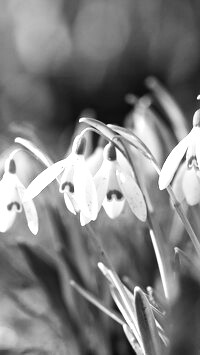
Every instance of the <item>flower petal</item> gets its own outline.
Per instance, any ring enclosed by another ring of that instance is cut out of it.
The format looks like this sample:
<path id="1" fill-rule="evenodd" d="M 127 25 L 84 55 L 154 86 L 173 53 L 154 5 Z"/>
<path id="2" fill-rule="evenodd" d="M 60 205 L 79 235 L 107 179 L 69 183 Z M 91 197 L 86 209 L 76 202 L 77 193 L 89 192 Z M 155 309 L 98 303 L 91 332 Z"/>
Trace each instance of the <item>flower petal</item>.
<path id="1" fill-rule="evenodd" d="M 103 207 L 105 210 L 105 211 L 109 217 L 109 218 L 114 219 L 118 217 L 121 213 L 124 207 L 125 202 L 124 198 L 120 200 L 113 198 L 110 200 L 109 201 L 106 197 L 103 202 Z"/>
<path id="2" fill-rule="evenodd" d="M 116 175 L 116 171 L 117 163 L 116 161 L 112 161 L 111 163 L 110 161 L 110 170 L 108 176 L 109 176 L 109 180 L 108 182 L 106 195 L 103 201 L 103 206 L 108 216 L 112 219 L 117 218 L 121 213 L 123 209 L 125 202 L 125 200 L 120 188 Z"/>
<path id="3" fill-rule="evenodd" d="M 9 173 L 5 173 L 2 178 L 0 182 L 0 197 L 1 195 L 0 204 L 0 232 L 4 233 L 5 232 L 12 226 L 16 217 L 17 211 L 17 209 L 15 208 L 8 209 L 8 206 L 14 202 L 20 203 L 19 202 L 19 196 L 17 196 L 17 192 L 15 186 L 15 179 L 13 179 L 14 176 Z"/>
<path id="4" fill-rule="evenodd" d="M 128 158 L 125 158 L 123 154 L 117 149 L 116 148 L 117 157 L 117 161 L 123 171 L 126 171 L 127 173 L 132 171 L 131 168 L 130 164 L 127 159 Z M 132 148 L 131 146 L 130 148 Z"/>
<path id="5" fill-rule="evenodd" d="M 77 204 L 80 210 L 85 216 L 94 220 L 97 216 L 98 212 L 98 205 L 97 194 L 93 178 L 87 167 L 87 166 L 83 156 L 82 159 L 78 162 L 77 163 L 74 168 L 74 180 L 75 196 Z"/>
<path id="6" fill-rule="evenodd" d="M 22 210 L 22 206 L 20 197 L 17 188 L 17 183 L 18 179 L 16 175 L 8 172 L 6 174 L 5 172 L 0 182 L 0 194 L 1 198 L 0 203 L 0 207 L 3 208 L 8 209 L 6 210 L 11 211 L 15 210 L 17 212 L 21 212 Z"/>
<path id="7" fill-rule="evenodd" d="M 133 176 L 118 168 L 116 172 L 118 182 L 121 189 L 124 195 L 124 196 L 128 203 L 132 211 L 136 216 L 139 219 L 144 222 L 146 220 L 147 216 L 147 210 L 145 201 L 142 193 Z"/>
<path id="8" fill-rule="evenodd" d="M 72 214 L 76 215 L 77 210 L 78 212 L 78 207 L 74 198 L 66 192 L 64 192 L 64 200 L 67 208 Z"/>
<path id="9" fill-rule="evenodd" d="M 200 201 L 200 178 L 197 176 L 195 168 L 194 167 L 190 169 L 187 169 L 183 177 L 182 186 L 185 197 L 188 204 L 188 205 L 192 206 L 198 204 Z"/>
<path id="10" fill-rule="evenodd" d="M 196 156 L 199 169 L 200 169 L 200 127 L 195 127 L 196 134 L 195 145 L 195 152 Z"/>
<path id="11" fill-rule="evenodd" d="M 38 220 L 38 216 L 36 208 L 34 202 L 31 200 L 25 201 L 24 203 L 23 198 L 26 190 L 22 183 L 18 180 L 17 183 L 17 189 L 20 197 L 23 202 L 22 203 L 29 228 L 31 232 L 35 235 L 38 233 L 39 226 Z"/>
<path id="12" fill-rule="evenodd" d="M 170 183 L 185 153 L 188 147 L 189 142 L 191 138 L 191 136 L 192 130 L 186 137 L 181 140 L 171 152 L 167 158 L 162 168 L 159 179 L 159 186 L 160 190 L 165 189 Z"/>
<path id="13" fill-rule="evenodd" d="M 82 212 L 80 212 L 80 222 L 81 226 L 85 226 L 87 224 L 91 222 L 91 218 L 89 218 L 85 216 L 84 216 Z"/>
<path id="14" fill-rule="evenodd" d="M 179 168 L 177 173 L 172 184 L 172 188 L 176 198 L 179 202 L 180 203 L 182 203 L 185 198 L 182 186 L 182 183 L 183 177 L 186 171 L 187 167 L 187 165 L 185 161 Z"/>
<path id="15" fill-rule="evenodd" d="M 100 168 L 103 161 L 103 147 L 97 147 L 93 153 L 87 158 L 86 162 L 89 169 L 92 175 L 94 176 Z"/>
<path id="16" fill-rule="evenodd" d="M 100 168 L 94 177 L 94 182 L 96 187 L 98 202 L 98 211 L 99 211 L 102 205 L 104 199 L 106 195 L 107 190 L 109 181 L 109 177 L 112 172 L 113 166 L 112 162 L 108 161 L 109 160 L 104 160 Z"/>
<path id="17" fill-rule="evenodd" d="M 10 229 L 14 222 L 16 217 L 17 212 L 15 211 L 8 211 L 5 207 L 3 210 L 0 206 L 0 231 L 1 233 L 5 233 L 6 231 Z"/>
<path id="18" fill-rule="evenodd" d="M 34 198 L 35 197 L 47 186 L 63 171 L 65 167 L 68 162 L 68 158 L 66 158 L 52 165 L 37 176 L 30 184 L 26 190 L 26 191 L 24 195 L 24 201 L 26 201 Z"/>

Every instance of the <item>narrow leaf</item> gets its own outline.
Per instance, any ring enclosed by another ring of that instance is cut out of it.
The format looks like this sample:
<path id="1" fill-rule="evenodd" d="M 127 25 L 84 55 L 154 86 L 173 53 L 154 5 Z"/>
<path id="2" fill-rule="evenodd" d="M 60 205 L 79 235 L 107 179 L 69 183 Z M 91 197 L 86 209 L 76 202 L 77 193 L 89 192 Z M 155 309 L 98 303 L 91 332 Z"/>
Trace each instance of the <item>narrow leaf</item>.
<path id="1" fill-rule="evenodd" d="M 117 313 L 103 305 L 101 301 L 99 300 L 93 295 L 87 291 L 82 287 L 72 280 L 71 282 L 70 280 L 70 285 L 79 293 L 86 299 L 95 306 L 106 314 L 111 318 L 121 325 L 123 326 L 125 324 L 123 320 Z"/>
<path id="2" fill-rule="evenodd" d="M 144 353 L 141 348 L 132 332 L 130 328 L 127 324 L 124 324 L 123 327 L 124 332 L 130 344 L 137 355 L 144 355 Z"/>
<path id="3" fill-rule="evenodd" d="M 135 290 L 134 294 L 135 298 L 135 306 L 138 325 L 142 339 L 145 352 L 146 355 L 160 355 L 161 353 L 160 341 L 153 312 L 146 296 L 143 292 L 139 287 L 136 287 Z"/>

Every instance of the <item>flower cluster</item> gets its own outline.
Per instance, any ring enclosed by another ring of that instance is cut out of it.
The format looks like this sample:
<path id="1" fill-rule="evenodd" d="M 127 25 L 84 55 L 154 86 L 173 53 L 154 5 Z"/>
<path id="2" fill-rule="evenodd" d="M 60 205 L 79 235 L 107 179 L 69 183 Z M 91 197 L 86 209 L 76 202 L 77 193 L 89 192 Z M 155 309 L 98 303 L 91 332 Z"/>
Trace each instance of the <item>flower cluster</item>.
<path id="1" fill-rule="evenodd" d="M 112 143 L 108 143 L 103 150 L 102 162 L 99 169 L 93 174 L 90 170 L 84 155 L 86 144 L 86 138 L 80 134 L 75 139 L 72 146 L 72 150 L 68 157 L 50 166 L 35 178 L 26 190 L 26 194 L 24 198 L 26 201 L 31 200 L 36 196 L 50 183 L 61 175 L 59 182 L 59 190 L 64 196 L 65 203 L 69 211 L 74 214 L 80 213 L 80 224 L 84 225 L 96 219 L 102 206 L 109 217 L 113 219 L 120 215 L 124 207 L 126 200 L 135 215 L 142 221 L 146 221 L 146 206 L 144 197 L 127 162 L 126 169 L 122 166 L 121 159 L 117 159 L 119 154 Z"/>
<path id="2" fill-rule="evenodd" d="M 63 194 L 65 203 L 68 210 L 73 214 L 80 214 L 80 222 L 82 226 L 96 220 L 102 206 L 109 218 L 114 219 L 120 216 L 124 208 L 125 204 L 128 204 L 131 210 L 139 220 L 145 221 L 147 217 L 146 201 L 137 181 L 134 171 L 129 162 L 126 152 L 119 149 L 112 142 L 99 146 L 89 158 L 85 157 L 86 146 L 87 142 L 84 131 L 76 136 L 73 142 L 71 152 L 67 157 L 49 166 L 33 180 L 26 190 L 17 176 L 16 171 L 16 165 L 13 157 L 16 152 L 13 152 L 5 162 L 5 171 L 0 183 L 0 189 L 2 198 L 0 202 L 0 207 L 1 215 L 5 216 L 0 220 L 0 232 L 6 232 L 13 224 L 17 214 L 24 209 L 28 225 L 32 233 L 36 234 L 38 230 L 38 218 L 35 206 L 32 200 L 45 188 L 57 178 L 59 185 L 59 192 Z M 173 180 L 173 189 L 179 202 L 185 200 L 190 205 L 194 205 L 200 203 L 200 146 L 199 142 L 200 132 L 200 110 L 197 110 L 194 115 L 193 122 L 193 127 L 190 133 L 179 142 L 169 155 L 162 168 L 159 179 L 159 189 L 165 189 Z M 102 130 L 108 133 L 108 139 L 111 140 L 116 135 L 109 127 L 99 123 Z M 129 131 L 120 130 L 129 142 L 130 135 Z M 94 127 L 98 126 L 99 122 L 93 120 Z M 185 154 L 186 160 L 181 164 Z M 106 133 L 102 135 L 106 138 Z"/>

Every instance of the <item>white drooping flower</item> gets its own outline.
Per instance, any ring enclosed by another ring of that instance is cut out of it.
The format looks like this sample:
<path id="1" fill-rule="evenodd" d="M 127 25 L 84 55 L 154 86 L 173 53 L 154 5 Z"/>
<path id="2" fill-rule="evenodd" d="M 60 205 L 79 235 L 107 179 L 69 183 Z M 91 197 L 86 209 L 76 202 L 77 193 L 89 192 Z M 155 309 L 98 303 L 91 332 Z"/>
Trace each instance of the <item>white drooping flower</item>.
<path id="1" fill-rule="evenodd" d="M 27 201 L 23 201 L 23 197 L 26 189 L 22 183 L 19 179 L 16 173 L 16 165 L 11 153 L 10 157 L 6 160 L 5 165 L 5 170 L 2 178 L 0 181 L 0 197 L 1 195 L 0 204 L 0 232 L 5 232 L 11 228 L 13 224 L 18 213 L 22 212 L 24 210 L 28 225 L 31 232 L 36 235 L 38 231 L 38 217 L 36 209 L 34 204 L 32 200 Z"/>
<path id="2" fill-rule="evenodd" d="M 97 191 L 98 201 L 98 209 L 99 211 L 102 205 L 108 216 L 112 219 L 117 218 L 121 213 L 124 207 L 126 201 L 127 201 L 132 211 L 141 221 L 145 221 L 147 216 L 146 206 L 143 195 L 128 164 L 121 165 L 115 148 L 113 144 L 109 143 L 104 149 L 104 157 L 103 162 L 100 168 L 94 177 L 94 180 Z"/>
<path id="3" fill-rule="evenodd" d="M 177 172 L 173 182 L 173 187 L 175 194 L 177 198 L 180 202 L 185 199 L 189 205 L 194 205 L 200 202 L 200 110 L 197 110 L 194 115 L 193 120 L 193 127 L 189 134 L 181 140 L 169 155 L 164 164 L 161 171 L 159 179 L 159 187 L 161 190 L 167 188 L 171 182 L 176 172 Z M 186 160 L 181 167 L 180 164 L 184 156 L 186 156 Z"/>
<path id="4" fill-rule="evenodd" d="M 84 136 L 78 135 L 75 139 L 72 146 L 72 150 L 68 157 L 62 160 L 57 162 L 46 169 L 33 180 L 27 189 L 25 197 L 26 200 L 31 199 L 38 195 L 42 190 L 61 174 L 59 181 L 60 186 L 59 191 L 64 194 L 65 203 L 69 211 L 74 214 L 80 213 L 81 224 L 83 225 L 92 220 L 96 219 L 98 211 L 97 195 L 93 179 L 85 161 L 84 152 L 86 144 L 86 140 Z"/>
<path id="5" fill-rule="evenodd" d="M 186 161 L 180 166 L 178 170 L 176 175 L 173 181 L 172 186 L 173 190 L 178 201 L 181 203 L 185 200 L 186 201 L 188 205 L 192 206 L 198 204 L 200 201 L 200 175 L 198 170 L 194 165 L 189 168 L 188 167 Z"/>

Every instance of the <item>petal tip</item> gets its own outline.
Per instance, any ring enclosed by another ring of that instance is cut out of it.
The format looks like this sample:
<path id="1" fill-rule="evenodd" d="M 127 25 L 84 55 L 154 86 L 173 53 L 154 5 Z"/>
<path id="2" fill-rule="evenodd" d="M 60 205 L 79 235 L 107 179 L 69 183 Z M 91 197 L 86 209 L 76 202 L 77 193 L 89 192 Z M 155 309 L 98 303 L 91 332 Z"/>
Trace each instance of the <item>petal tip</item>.
<path id="1" fill-rule="evenodd" d="M 160 175 L 158 182 L 159 189 L 162 190 L 166 189 L 167 188 L 169 184 L 163 176 L 164 175 Z"/>

